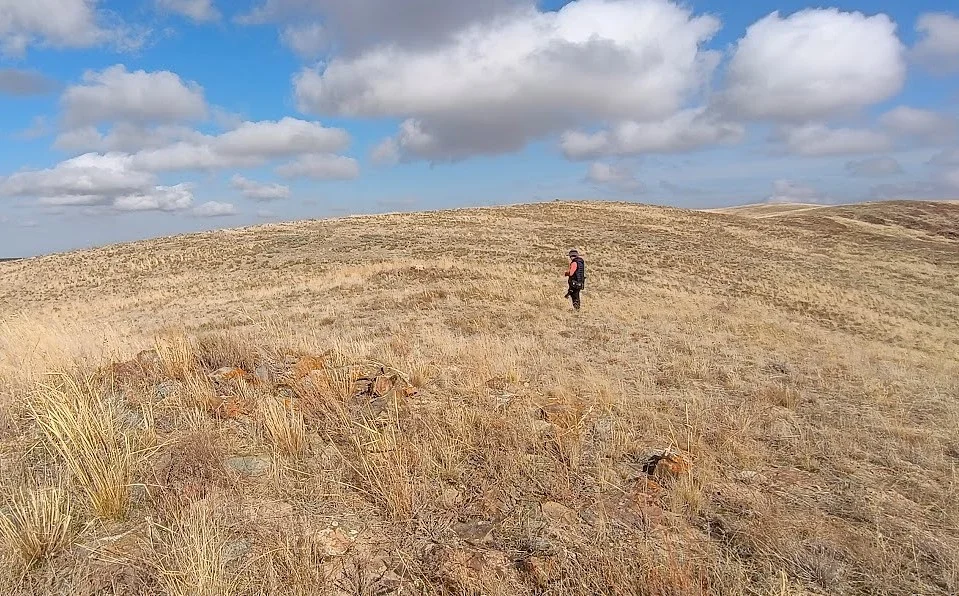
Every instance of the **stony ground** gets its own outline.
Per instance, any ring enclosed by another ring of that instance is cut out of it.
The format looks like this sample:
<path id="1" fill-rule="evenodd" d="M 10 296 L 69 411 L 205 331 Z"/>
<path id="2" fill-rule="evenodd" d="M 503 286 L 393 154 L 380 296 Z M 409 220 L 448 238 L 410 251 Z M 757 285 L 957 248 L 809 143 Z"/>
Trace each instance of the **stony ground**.
<path id="1" fill-rule="evenodd" d="M 0 530 L 0 590 L 12 594 L 408 594 L 952 594 L 959 591 L 959 291 L 959 204 L 907 202 L 828 208 L 753 209 L 710 213 L 606 203 L 563 203 L 283 224 L 173 238 L 0 264 Z M 565 251 L 578 247 L 590 266 L 583 312 L 574 315 L 563 300 Z"/>

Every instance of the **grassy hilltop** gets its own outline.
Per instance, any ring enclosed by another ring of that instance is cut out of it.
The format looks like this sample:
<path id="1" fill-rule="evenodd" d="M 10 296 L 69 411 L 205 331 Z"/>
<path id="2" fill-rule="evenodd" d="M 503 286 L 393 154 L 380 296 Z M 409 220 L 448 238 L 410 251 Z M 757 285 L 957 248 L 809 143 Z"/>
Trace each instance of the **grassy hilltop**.
<path id="1" fill-rule="evenodd" d="M 770 206 L 703 212 L 610 203 L 557 203 L 281 224 L 160 239 L 0 264 L 0 594 L 238 594 L 957 594 L 959 582 L 959 203 L 890 202 L 838 207 Z M 585 254 L 589 275 L 580 314 L 563 301 L 565 253 L 572 246 Z"/>

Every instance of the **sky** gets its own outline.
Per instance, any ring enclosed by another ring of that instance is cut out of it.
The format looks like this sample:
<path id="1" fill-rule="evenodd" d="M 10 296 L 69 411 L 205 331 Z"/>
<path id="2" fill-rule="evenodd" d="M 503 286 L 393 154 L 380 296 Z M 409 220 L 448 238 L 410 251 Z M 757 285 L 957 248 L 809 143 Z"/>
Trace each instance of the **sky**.
<path id="1" fill-rule="evenodd" d="M 570 199 L 613 200 L 696 208 L 763 202 L 843 203 L 887 199 L 959 199 L 959 9 L 954 0 L 859 0 L 810 5 L 809 1 L 627 0 L 128 0 L 0 0 L 0 257 L 24 257 L 167 235 L 272 222 L 363 214 Z"/>

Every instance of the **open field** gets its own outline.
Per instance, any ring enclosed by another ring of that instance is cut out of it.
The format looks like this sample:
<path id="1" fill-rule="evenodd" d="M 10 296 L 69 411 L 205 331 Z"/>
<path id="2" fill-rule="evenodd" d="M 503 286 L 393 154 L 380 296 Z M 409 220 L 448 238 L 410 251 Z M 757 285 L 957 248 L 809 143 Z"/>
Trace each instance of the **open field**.
<path id="1" fill-rule="evenodd" d="M 959 203 L 896 202 L 756 214 L 701 212 L 611 203 L 559 203 L 282 224 L 170 238 L 0 264 L 0 594 L 130 594 L 957 594 L 959 583 Z M 589 275 L 580 314 L 563 301 L 565 253 L 572 246 L 584 253 Z"/>

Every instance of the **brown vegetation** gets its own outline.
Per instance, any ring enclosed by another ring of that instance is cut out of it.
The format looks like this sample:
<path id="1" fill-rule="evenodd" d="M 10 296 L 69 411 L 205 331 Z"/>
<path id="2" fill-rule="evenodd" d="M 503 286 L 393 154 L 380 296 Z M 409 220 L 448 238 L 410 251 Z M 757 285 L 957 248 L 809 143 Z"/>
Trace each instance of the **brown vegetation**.
<path id="1" fill-rule="evenodd" d="M 7 594 L 896 594 L 959 593 L 959 240 L 953 235 L 959 204 L 899 203 L 793 210 L 771 217 L 596 203 L 552 204 L 296 223 L 178 237 L 0 264 L 0 593 Z M 576 245 L 590 264 L 583 312 L 573 314 L 564 299 L 564 252 Z"/>

